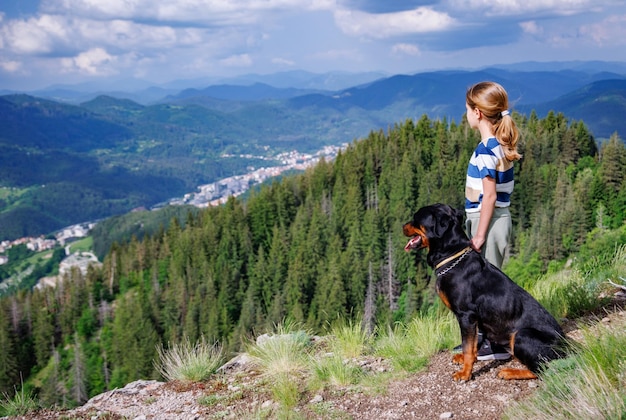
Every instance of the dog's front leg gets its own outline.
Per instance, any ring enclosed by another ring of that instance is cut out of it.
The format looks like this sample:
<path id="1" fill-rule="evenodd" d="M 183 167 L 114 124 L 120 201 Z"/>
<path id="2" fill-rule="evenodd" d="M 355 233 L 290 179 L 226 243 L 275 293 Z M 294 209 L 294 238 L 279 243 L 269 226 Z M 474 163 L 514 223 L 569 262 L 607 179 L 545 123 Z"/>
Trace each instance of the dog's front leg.
<path id="1" fill-rule="evenodd" d="M 477 323 L 471 321 L 465 317 L 458 317 L 459 325 L 461 330 L 462 342 L 462 354 L 456 354 L 453 358 L 453 362 L 462 365 L 461 369 L 453 374 L 453 379 L 459 381 L 466 381 L 471 378 L 473 366 L 477 358 L 478 334 Z"/>

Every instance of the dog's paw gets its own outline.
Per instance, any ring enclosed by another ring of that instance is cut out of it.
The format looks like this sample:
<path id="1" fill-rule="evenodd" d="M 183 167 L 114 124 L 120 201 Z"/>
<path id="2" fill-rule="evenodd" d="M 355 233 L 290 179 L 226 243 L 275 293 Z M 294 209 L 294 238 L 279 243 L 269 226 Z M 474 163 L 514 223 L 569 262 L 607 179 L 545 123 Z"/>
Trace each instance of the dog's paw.
<path id="1" fill-rule="evenodd" d="M 502 368 L 498 373 L 498 378 L 506 380 L 518 380 L 537 379 L 537 377 L 534 373 L 527 369 Z"/>
<path id="2" fill-rule="evenodd" d="M 455 372 L 453 375 L 453 379 L 456 381 L 469 381 L 471 378 L 471 370 L 470 372 L 466 372 L 466 370 L 462 370 Z"/>
<path id="3" fill-rule="evenodd" d="M 464 355 L 461 353 L 457 353 L 459 354 L 454 354 L 453 359 L 452 357 L 452 362 L 456 364 L 463 364 L 464 362 Z"/>

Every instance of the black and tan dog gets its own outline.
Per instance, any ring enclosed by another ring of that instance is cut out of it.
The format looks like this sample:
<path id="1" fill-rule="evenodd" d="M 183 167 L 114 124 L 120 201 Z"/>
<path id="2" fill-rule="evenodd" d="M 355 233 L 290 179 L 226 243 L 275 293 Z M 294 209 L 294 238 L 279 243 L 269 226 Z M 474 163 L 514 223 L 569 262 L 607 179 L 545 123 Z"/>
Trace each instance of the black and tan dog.
<path id="1" fill-rule="evenodd" d="M 534 379 L 544 363 L 563 356 L 564 333 L 554 317 L 527 292 L 516 284 L 501 271 L 486 261 L 481 254 L 471 249 L 469 239 L 463 228 L 463 213 L 442 203 L 420 208 L 413 216 L 413 220 L 403 225 L 403 234 L 411 238 L 405 247 L 406 251 L 428 248 L 427 263 L 434 268 L 437 278 L 436 285 L 438 293 L 443 302 L 455 315 L 459 323 L 462 339 L 462 354 L 455 354 L 453 361 L 464 366 L 452 376 L 456 380 L 467 380 L 471 378 L 473 365 L 477 359 L 477 330 L 481 330 L 491 342 L 505 346 L 513 356 L 529 369 L 502 369 L 497 375 L 504 379 Z"/>

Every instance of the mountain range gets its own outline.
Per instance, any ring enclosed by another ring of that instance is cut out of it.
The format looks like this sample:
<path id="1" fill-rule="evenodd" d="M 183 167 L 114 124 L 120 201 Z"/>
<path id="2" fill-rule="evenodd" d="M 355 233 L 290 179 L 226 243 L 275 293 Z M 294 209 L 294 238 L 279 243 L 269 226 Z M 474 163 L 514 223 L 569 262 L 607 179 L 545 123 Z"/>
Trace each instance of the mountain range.
<path id="1" fill-rule="evenodd" d="M 10 93 L 0 97 L 0 187 L 0 240 L 46 234 L 67 225 L 123 213 L 137 207 L 149 206 L 194 190 L 197 186 L 247 171 L 251 168 L 278 164 L 277 153 L 290 150 L 313 152 L 325 146 L 343 144 L 365 136 L 371 131 L 385 129 L 407 119 L 418 119 L 422 116 L 459 122 L 463 118 L 465 89 L 480 80 L 495 80 L 507 88 L 514 111 L 525 114 L 535 111 L 541 118 L 551 111 L 562 113 L 571 120 L 582 120 L 599 142 L 617 133 L 623 138 L 626 131 L 626 65 L 622 63 L 575 62 L 546 64 L 531 63 L 474 70 L 450 70 L 388 76 L 370 73 L 359 75 L 317 75 L 300 72 L 232 79 L 224 83 L 192 86 L 181 81 L 165 87 L 136 84 L 141 89 L 133 92 L 89 91 L 87 86 L 73 89 L 66 86 L 38 92 Z"/>

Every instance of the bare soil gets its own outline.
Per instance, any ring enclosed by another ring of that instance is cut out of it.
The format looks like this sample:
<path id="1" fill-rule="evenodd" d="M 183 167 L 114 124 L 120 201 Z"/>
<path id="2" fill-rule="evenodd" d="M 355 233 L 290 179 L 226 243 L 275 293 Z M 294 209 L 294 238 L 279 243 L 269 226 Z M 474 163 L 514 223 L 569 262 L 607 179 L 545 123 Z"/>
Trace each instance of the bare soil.
<path id="1" fill-rule="evenodd" d="M 285 413 L 273 399 L 267 379 L 248 365 L 234 369 L 207 382 L 199 383 L 136 381 L 123 388 L 98 395 L 82 406 L 68 411 L 43 410 L 20 418 L 25 419 L 169 419 L 250 419 L 254 418 L 359 419 L 501 419 L 508 406 L 513 402 L 528 398 L 542 386 L 541 380 L 510 381 L 497 379 L 497 372 L 503 367 L 520 367 L 516 360 L 481 362 L 475 363 L 472 380 L 465 382 L 455 382 L 451 376 L 459 367 L 452 363 L 452 353 L 445 351 L 434 355 L 425 371 L 400 376 L 389 373 L 389 364 L 383 359 L 365 358 L 357 363 L 372 374 L 389 375 L 389 381 L 377 381 L 375 386 L 362 385 L 339 388 L 334 387 L 319 391 L 306 391 L 303 379 L 300 403 L 289 413 Z M 597 323 L 623 329 L 626 324 L 625 298 L 621 298 L 609 306 L 582 319 L 565 323 L 564 330 L 571 339 L 580 340 L 579 326 Z"/>

